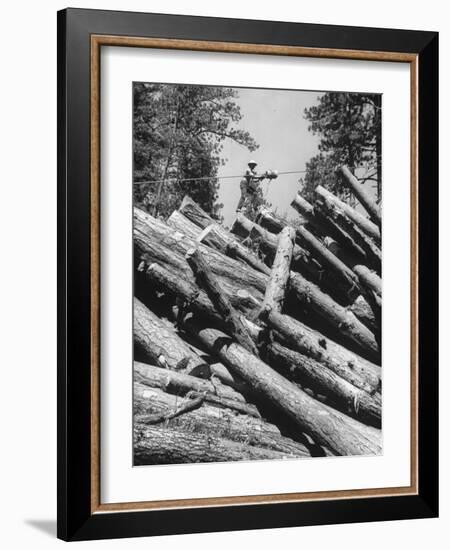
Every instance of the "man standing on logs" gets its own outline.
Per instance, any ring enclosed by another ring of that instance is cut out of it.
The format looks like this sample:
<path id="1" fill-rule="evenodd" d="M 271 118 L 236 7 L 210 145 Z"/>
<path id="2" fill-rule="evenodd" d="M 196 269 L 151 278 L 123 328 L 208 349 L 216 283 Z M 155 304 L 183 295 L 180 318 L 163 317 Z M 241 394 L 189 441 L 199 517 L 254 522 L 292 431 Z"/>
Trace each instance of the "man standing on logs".
<path id="1" fill-rule="evenodd" d="M 237 212 L 241 212 L 251 219 L 253 220 L 260 205 L 256 199 L 257 195 L 260 190 L 260 183 L 266 178 L 270 180 L 278 178 L 278 173 L 275 171 L 266 171 L 264 174 L 258 175 L 255 169 L 258 164 L 252 159 L 248 164 L 244 177 L 240 183 L 241 196 L 237 208 Z"/>

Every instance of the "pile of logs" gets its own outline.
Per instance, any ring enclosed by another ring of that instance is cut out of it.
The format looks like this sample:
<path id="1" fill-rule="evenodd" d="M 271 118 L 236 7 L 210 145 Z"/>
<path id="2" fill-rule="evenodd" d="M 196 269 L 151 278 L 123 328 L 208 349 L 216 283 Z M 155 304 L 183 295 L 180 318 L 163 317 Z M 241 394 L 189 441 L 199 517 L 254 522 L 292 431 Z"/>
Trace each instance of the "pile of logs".
<path id="1" fill-rule="evenodd" d="M 134 209 L 135 287 L 134 310 L 134 460 L 136 465 L 353 455 L 372 455 L 381 453 L 381 211 L 346 167 L 341 168 L 345 180 L 368 214 L 368 218 L 322 187 L 317 187 L 313 205 L 297 194 L 291 205 L 299 214 L 298 223 L 291 225 L 268 208 L 261 208 L 254 223 L 240 213 L 229 231 L 216 222 L 187 196 L 165 222 L 139 209 Z"/>

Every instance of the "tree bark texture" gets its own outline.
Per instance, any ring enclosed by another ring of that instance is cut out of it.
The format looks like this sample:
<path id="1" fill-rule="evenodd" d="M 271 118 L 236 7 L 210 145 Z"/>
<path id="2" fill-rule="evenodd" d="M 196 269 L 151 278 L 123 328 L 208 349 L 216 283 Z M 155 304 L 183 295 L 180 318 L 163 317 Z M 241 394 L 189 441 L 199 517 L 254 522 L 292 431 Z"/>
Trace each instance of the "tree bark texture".
<path id="1" fill-rule="evenodd" d="M 325 365 L 337 374 L 357 387 L 369 392 L 375 391 L 380 386 L 380 369 L 368 361 L 330 340 L 318 332 L 287 315 L 270 312 L 264 319 L 270 328 L 276 332 L 287 345 L 307 356 Z M 151 264 L 147 270 L 147 274 L 151 282 L 164 292 L 168 292 L 183 302 L 189 304 L 187 309 L 208 322 L 220 325 L 221 320 L 212 303 L 203 291 L 196 291 L 194 286 L 178 278 L 157 264 Z M 253 303 L 252 308 L 248 308 L 247 304 L 238 297 L 234 297 L 233 304 L 247 317 L 252 317 L 253 310 L 259 311 L 261 307 L 261 302 Z M 245 321 L 252 337 L 255 341 L 259 342 L 262 329 L 249 321 Z"/>
<path id="2" fill-rule="evenodd" d="M 354 256 L 353 264 L 362 263 L 374 269 L 381 274 L 382 258 L 380 248 L 375 244 L 374 239 L 369 236 L 361 229 L 334 203 L 330 201 L 317 201 L 316 210 L 321 217 L 325 217 L 338 228 L 333 236 L 342 246 L 342 252 L 345 253 L 347 249 L 356 250 L 356 248 L 363 253 Z"/>
<path id="3" fill-rule="evenodd" d="M 236 406 L 230 406 L 236 410 L 243 410 L 238 406 L 246 403 L 245 399 L 242 394 L 238 392 L 231 387 L 216 381 L 202 379 L 183 373 L 135 361 L 134 364 L 134 377 L 136 381 L 149 386 L 159 388 L 169 393 L 177 395 L 183 396 L 190 392 L 196 392 L 221 398 L 227 402 L 231 401 L 236 402 Z M 250 405 L 246 410 L 251 411 L 251 416 L 258 416 L 256 409 Z"/>
<path id="4" fill-rule="evenodd" d="M 319 444 L 329 448 L 335 455 L 379 454 L 381 450 L 380 430 L 369 427 L 312 398 L 266 364 L 239 345 L 230 340 L 226 335 L 215 329 L 201 329 L 189 320 L 186 325 L 188 330 L 205 346 L 212 351 L 233 371 L 249 383 L 259 394 L 281 410 L 296 423 L 300 431 L 307 433 Z"/>
<path id="5" fill-rule="evenodd" d="M 306 309 L 310 309 L 316 313 L 323 321 L 327 325 L 332 326 L 337 329 L 344 340 L 359 354 L 379 365 L 380 359 L 380 351 L 379 346 L 372 332 L 360 321 L 355 316 L 352 312 L 340 305 L 318 287 L 303 277 L 298 273 L 291 273 L 290 282 L 290 291 L 298 302 Z"/>
<path id="6" fill-rule="evenodd" d="M 193 223 L 199 227 L 203 229 L 212 224 L 217 222 L 213 219 L 189 196 L 186 194 L 179 208 L 180 212 Z"/>
<path id="7" fill-rule="evenodd" d="M 201 242 L 213 248 L 215 248 L 226 255 L 244 262 L 257 271 L 269 275 L 270 273 L 270 268 L 265 264 L 251 251 L 243 245 L 232 235 L 217 224 L 211 224 L 204 229 L 198 239 Z"/>
<path id="8" fill-rule="evenodd" d="M 375 240 L 376 244 L 379 244 L 381 237 L 380 231 L 377 225 L 363 215 L 358 212 L 353 208 L 341 200 L 333 194 L 321 186 L 317 186 L 315 191 L 319 198 L 325 203 L 330 202 L 334 204 L 339 208 L 361 229 L 369 236 Z"/>
<path id="9" fill-rule="evenodd" d="M 336 344 L 302 323 L 288 316 L 268 310 L 265 320 L 267 326 L 278 333 L 285 344 L 301 354 L 313 359 L 356 387 L 369 393 L 373 393 L 379 389 L 381 381 L 381 371 L 379 367 L 367 361 L 343 347 Z"/>
<path id="10" fill-rule="evenodd" d="M 192 248 L 187 252 L 186 257 L 188 263 L 192 269 L 199 287 L 205 291 L 215 308 L 224 321 L 226 327 L 233 338 L 245 348 L 252 353 L 258 356 L 258 351 L 253 341 L 239 315 L 232 305 L 228 298 L 221 288 L 219 282 L 212 274 L 202 254 L 198 248 Z"/>
<path id="11" fill-rule="evenodd" d="M 199 244 L 182 233 L 173 229 L 139 209 L 134 208 L 134 239 L 138 255 L 143 256 L 148 263 L 156 262 L 165 265 L 169 265 L 185 276 L 189 280 L 194 281 L 193 274 L 185 259 L 185 255 L 189 249 L 198 246 L 205 258 L 211 271 L 220 278 L 224 288 L 228 289 L 236 287 L 245 288 L 257 298 L 262 298 L 265 291 L 266 277 L 243 263 L 223 255 L 218 251 L 203 244 Z"/>
<path id="12" fill-rule="evenodd" d="M 267 357 L 270 364 L 287 379 L 300 384 L 304 387 L 312 389 L 315 393 L 326 396 L 337 409 L 358 419 L 366 424 L 381 427 L 381 401 L 377 394 L 371 395 L 365 391 L 357 388 L 323 365 L 295 351 L 286 348 L 275 342 L 268 346 Z"/>
<path id="13" fill-rule="evenodd" d="M 133 325 L 134 341 L 144 353 L 150 362 L 173 370 L 183 370 L 204 364 L 206 362 L 191 350 L 184 340 L 182 340 L 171 323 L 161 319 L 136 298 L 134 298 L 134 321 Z"/>
<path id="14" fill-rule="evenodd" d="M 234 411 L 226 408 L 220 408 L 205 401 L 199 406 L 177 416 L 177 411 L 182 411 L 185 404 L 195 400 L 189 397 L 181 398 L 168 394 L 161 390 L 134 383 L 134 399 L 135 421 L 142 424 L 148 424 L 219 437 L 247 445 L 271 449 L 297 457 L 311 456 L 309 452 L 305 446 L 286 437 L 282 436 L 278 428 L 274 425 L 257 418 L 243 414 L 238 414 Z"/>
<path id="15" fill-rule="evenodd" d="M 206 434 L 190 432 L 160 427 L 136 424 L 134 430 L 134 465 L 197 463 L 260 460 L 278 460 L 293 457 L 290 454 L 265 448 L 253 446 Z"/>
<path id="16" fill-rule="evenodd" d="M 279 235 L 277 249 L 270 273 L 269 280 L 267 285 L 262 307 L 264 309 L 268 307 L 272 310 L 280 313 L 282 310 L 290 274 L 290 268 L 294 246 L 295 236 L 295 232 L 293 228 L 289 227 L 285 227 Z"/>
<path id="17" fill-rule="evenodd" d="M 344 181 L 349 189 L 351 190 L 376 224 L 380 229 L 382 220 L 381 213 L 381 209 L 370 196 L 366 189 L 350 171 L 347 166 L 342 166 L 340 170 L 342 175 L 344 176 Z"/>

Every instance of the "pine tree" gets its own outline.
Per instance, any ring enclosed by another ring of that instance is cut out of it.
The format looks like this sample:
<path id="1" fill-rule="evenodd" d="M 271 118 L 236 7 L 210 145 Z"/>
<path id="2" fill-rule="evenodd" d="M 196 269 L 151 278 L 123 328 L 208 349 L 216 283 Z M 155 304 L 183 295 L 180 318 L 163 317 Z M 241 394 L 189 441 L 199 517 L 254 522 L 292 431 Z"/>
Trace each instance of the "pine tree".
<path id="1" fill-rule="evenodd" d="M 349 193 L 342 184 L 340 176 L 336 174 L 336 169 L 344 163 L 353 171 L 357 173 L 362 183 L 373 181 L 376 185 L 376 195 L 379 203 L 381 199 L 381 95 L 377 94 L 344 93 L 338 92 L 327 92 L 320 97 L 318 105 L 305 109 L 304 116 L 310 123 L 309 130 L 320 137 L 319 149 L 320 153 L 312 158 L 307 164 L 305 177 L 301 181 L 305 198 L 313 197 L 315 187 L 320 184 L 344 199 L 350 200 Z"/>
<path id="2" fill-rule="evenodd" d="M 134 199 L 136 204 L 154 214 L 165 218 L 179 206 L 184 195 L 188 193 L 201 207 L 215 218 L 220 219 L 221 204 L 217 203 L 219 183 L 216 177 L 219 166 L 225 161 L 220 156 L 224 139 L 231 139 L 253 151 L 258 146 L 248 132 L 235 128 L 242 117 L 239 107 L 235 101 L 238 92 L 229 88 L 164 84 L 135 83 L 133 88 L 134 100 Z M 199 180 L 194 178 L 208 178 Z"/>

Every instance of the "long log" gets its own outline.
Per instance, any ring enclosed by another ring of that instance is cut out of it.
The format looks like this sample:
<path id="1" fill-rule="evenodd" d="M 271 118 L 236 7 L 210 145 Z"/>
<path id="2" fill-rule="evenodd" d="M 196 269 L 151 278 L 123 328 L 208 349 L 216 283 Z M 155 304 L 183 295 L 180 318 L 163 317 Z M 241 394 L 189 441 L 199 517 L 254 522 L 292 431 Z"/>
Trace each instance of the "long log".
<path id="1" fill-rule="evenodd" d="M 173 394 L 181 396 L 194 393 L 203 395 L 208 403 L 209 402 L 253 417 L 260 418 L 259 412 L 255 406 L 246 402 L 242 395 L 226 385 L 208 380 L 203 380 L 186 374 L 159 368 L 154 366 L 138 362 L 134 362 L 134 380 L 144 385 L 155 388 L 158 388 Z"/>
<path id="2" fill-rule="evenodd" d="M 254 269 L 269 276 L 270 273 L 270 268 L 265 264 L 251 251 L 234 238 L 234 236 L 232 235 L 217 224 L 211 224 L 205 228 L 198 238 L 198 241 L 218 250 L 224 254 L 244 262 Z"/>
<path id="3" fill-rule="evenodd" d="M 194 273 L 197 283 L 206 293 L 217 311 L 223 319 L 226 326 L 231 336 L 246 349 L 258 356 L 258 351 L 244 324 L 217 280 L 211 272 L 201 252 L 198 248 L 193 248 L 188 250 L 186 257 L 187 261 Z"/>
<path id="4" fill-rule="evenodd" d="M 361 265 L 356 265 L 353 269 L 356 274 L 361 282 L 367 290 L 375 292 L 380 298 L 382 294 L 382 285 L 381 278 L 374 272 L 369 269 L 365 266 Z"/>
<path id="5" fill-rule="evenodd" d="M 258 447 L 236 442 L 206 434 L 197 434 L 179 430 L 136 424 L 134 430 L 134 465 L 194 463 L 261 460 L 278 460 L 292 457 L 292 455 L 270 449 Z"/>
<path id="6" fill-rule="evenodd" d="M 357 355 L 289 316 L 273 312 L 265 318 L 269 326 L 279 334 L 283 342 L 305 355 L 324 365 L 343 378 L 357 387 L 371 393 L 380 386 L 380 369 L 368 361 Z M 215 324 L 220 324 L 221 319 L 210 300 L 203 291 L 196 291 L 194 286 L 181 279 L 157 264 L 151 264 L 146 272 L 150 282 L 162 291 L 167 292 L 184 302 L 189 303 L 189 310 Z M 237 296 L 232 303 L 247 317 L 252 317 L 252 310 L 260 311 L 261 303 L 256 302 L 249 308 L 247 303 Z M 246 322 L 248 328 L 255 342 L 260 342 L 261 329 L 252 323 Z"/>
<path id="7" fill-rule="evenodd" d="M 331 326 L 335 328 L 343 339 L 359 354 L 379 365 L 380 357 L 380 349 L 373 333 L 360 321 L 356 317 L 353 313 L 336 302 L 329 296 L 325 293 L 321 291 L 319 287 L 307 280 L 298 273 L 291 272 L 290 283 L 290 291 L 298 302 L 303 305 L 305 309 L 314 311 L 321 319 L 325 326 Z"/>
<path id="8" fill-rule="evenodd" d="M 134 363 L 134 373 L 135 379 L 144 384 L 159 388 L 170 393 L 174 393 L 178 395 L 184 395 L 191 391 L 210 394 L 230 400 L 245 403 L 245 398 L 231 387 L 221 383 L 214 383 L 210 380 L 198 378 L 189 374 L 183 372 L 175 371 L 136 361 Z"/>
<path id="9" fill-rule="evenodd" d="M 297 457 L 310 456 L 309 452 L 305 446 L 286 437 L 282 436 L 278 428 L 274 425 L 257 418 L 242 414 L 236 414 L 228 409 L 217 407 L 205 402 L 198 407 L 181 414 L 176 414 L 194 400 L 190 398 L 180 399 L 161 390 L 134 383 L 134 421 L 144 424 L 148 422 L 158 425 L 155 419 L 163 422 L 165 426 L 186 432 L 192 432 L 212 435 L 248 445 L 276 450 Z"/>
<path id="10" fill-rule="evenodd" d="M 180 212 L 193 223 L 199 227 L 203 229 L 212 224 L 217 222 L 210 217 L 189 195 L 185 195 L 179 209 Z"/>
<path id="11" fill-rule="evenodd" d="M 277 251 L 278 239 L 276 235 L 266 230 L 258 224 L 252 222 L 242 214 L 238 214 L 230 230 L 234 234 L 239 236 L 245 239 L 249 239 L 254 242 L 269 260 L 273 260 Z M 300 246 L 296 244 L 293 251 L 292 268 L 300 272 L 310 280 L 318 283 L 323 280 L 323 270 L 321 265 L 313 259 L 309 253 Z"/>
<path id="12" fill-rule="evenodd" d="M 317 186 L 315 190 L 316 194 L 320 197 L 322 201 L 334 203 L 337 206 L 358 226 L 369 236 L 374 239 L 377 244 L 380 242 L 381 236 L 380 231 L 376 224 L 358 212 L 352 207 L 341 200 L 333 194 L 321 186 Z"/>
<path id="13" fill-rule="evenodd" d="M 266 364 L 239 345 L 233 342 L 223 333 L 214 329 L 201 329 L 190 320 L 186 324 L 186 328 L 206 347 L 211 350 L 233 371 L 249 383 L 259 394 L 281 410 L 296 423 L 300 431 L 307 433 L 319 444 L 325 446 L 337 455 L 379 454 L 381 450 L 380 431 L 365 425 L 312 398 Z"/>
<path id="14" fill-rule="evenodd" d="M 193 223 L 180 212 L 176 210 L 172 212 L 172 213 L 167 220 L 167 225 L 191 238 L 196 241 L 200 233 L 199 227 Z"/>
<path id="15" fill-rule="evenodd" d="M 295 239 L 295 233 L 294 229 L 288 226 L 283 229 L 279 235 L 277 249 L 271 270 L 262 306 L 263 310 L 268 307 L 274 311 L 281 312 L 283 305 L 290 274 L 290 269 Z"/>
<path id="16" fill-rule="evenodd" d="M 381 372 L 379 367 L 363 359 L 345 348 L 336 344 L 302 323 L 286 315 L 281 314 L 274 311 L 266 310 L 264 320 L 269 327 L 277 332 L 288 346 L 305 356 L 313 359 L 359 389 L 372 393 L 379 389 L 381 381 Z"/>
<path id="17" fill-rule="evenodd" d="M 380 351 L 378 344 L 372 332 L 348 310 L 339 304 L 312 282 L 308 280 L 300 273 L 291 271 L 289 288 L 292 295 L 308 310 L 313 310 L 326 324 L 334 327 L 346 340 L 356 346 L 357 351 L 372 361 L 379 362 Z M 239 214 L 231 231 L 241 235 L 257 232 L 262 243 L 268 246 L 271 250 L 276 249 L 276 236 L 266 231 L 256 224 L 249 221 L 246 217 Z"/>
<path id="18" fill-rule="evenodd" d="M 381 223 L 382 217 L 380 208 L 370 196 L 366 189 L 350 171 L 347 166 L 344 165 L 339 169 L 344 178 L 344 181 L 349 189 L 351 190 L 368 213 L 373 221 L 381 228 Z"/>
<path id="19" fill-rule="evenodd" d="M 356 418 L 362 422 L 381 428 L 381 401 L 377 394 L 373 396 L 366 392 L 357 388 L 336 374 L 331 370 L 297 352 L 282 346 L 275 341 L 268 347 L 267 354 L 268 361 L 279 372 L 288 379 L 311 389 L 316 393 L 324 395 L 329 399 L 328 403 L 339 410 Z"/>
<path id="20" fill-rule="evenodd" d="M 184 370 L 202 365 L 206 362 L 191 350 L 191 348 L 179 337 L 174 328 L 169 322 L 161 319 L 150 310 L 140 301 L 134 297 L 134 317 L 133 330 L 134 340 L 150 362 L 174 370 Z"/>
<path id="21" fill-rule="evenodd" d="M 198 246 L 207 261 L 209 267 L 214 274 L 219 276 L 224 287 L 229 289 L 239 285 L 239 289 L 244 287 L 257 298 L 261 298 L 265 290 L 266 277 L 243 263 L 222 254 L 218 251 L 205 245 L 198 243 L 181 232 L 173 229 L 136 207 L 134 213 L 134 226 L 133 230 L 134 240 L 138 255 L 145 257 L 148 263 L 155 261 L 164 265 L 169 265 L 190 280 L 194 280 L 193 274 L 185 259 L 186 252 L 191 248 Z"/>
<path id="22" fill-rule="evenodd" d="M 349 296 L 351 295 L 355 297 L 360 293 L 359 282 L 358 278 L 349 267 L 329 250 L 311 233 L 305 228 L 300 226 L 297 230 L 297 234 L 300 238 L 305 248 L 311 252 L 325 269 L 330 269 L 337 284 L 342 286 Z"/>
<path id="23" fill-rule="evenodd" d="M 380 265 L 379 258 L 374 257 L 371 250 L 368 252 L 367 248 L 362 247 L 360 241 L 354 238 L 356 231 L 355 225 L 347 218 L 354 230 L 351 234 L 347 226 L 344 228 L 336 222 L 335 216 L 330 216 L 328 212 L 324 211 L 322 203 L 317 202 L 313 205 L 304 200 L 298 192 L 296 196 L 291 204 L 301 215 L 307 219 L 310 224 L 323 239 L 325 246 L 331 250 L 335 256 L 336 256 L 350 268 L 357 264 L 364 264 L 368 263 L 373 267 L 378 269 Z M 328 202 L 328 208 L 336 210 L 336 206 Z M 330 247 L 327 243 L 332 239 L 336 246 Z M 365 237 L 368 241 L 372 242 L 369 238 Z M 359 235 L 365 235 L 361 231 Z"/>
<path id="24" fill-rule="evenodd" d="M 349 246 L 355 250 L 357 248 L 365 254 L 352 258 L 354 264 L 365 264 L 374 269 L 381 274 L 382 258 L 381 251 L 372 238 L 369 236 L 352 221 L 337 204 L 330 201 L 316 201 L 315 210 L 321 217 L 326 217 L 331 225 L 332 223 L 336 230 L 333 236 L 337 241 L 343 245 L 343 253 Z"/>

